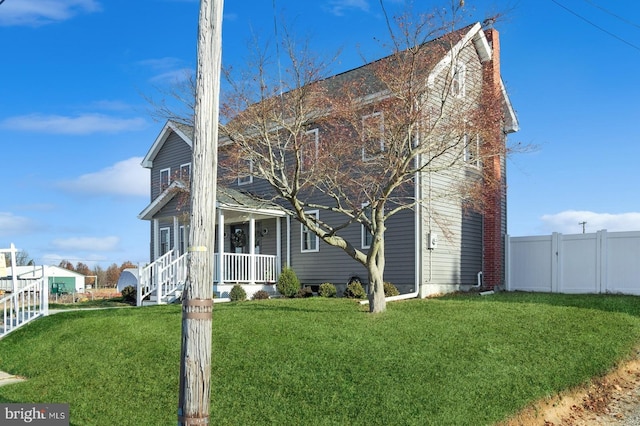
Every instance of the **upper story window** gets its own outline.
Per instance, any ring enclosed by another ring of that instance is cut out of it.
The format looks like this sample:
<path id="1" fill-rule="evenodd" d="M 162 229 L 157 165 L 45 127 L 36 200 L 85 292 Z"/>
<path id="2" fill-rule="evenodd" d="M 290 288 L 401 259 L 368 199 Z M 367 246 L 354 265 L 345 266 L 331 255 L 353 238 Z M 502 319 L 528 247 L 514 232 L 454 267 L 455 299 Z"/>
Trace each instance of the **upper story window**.
<path id="1" fill-rule="evenodd" d="M 241 163 L 238 178 L 238 185 L 244 185 L 249 184 L 253 182 L 253 161 L 250 159 L 241 160 Z"/>
<path id="2" fill-rule="evenodd" d="M 189 182 L 191 177 L 191 163 L 185 163 L 187 164 L 182 164 L 180 167 L 180 179 L 185 182 Z"/>
<path id="3" fill-rule="evenodd" d="M 480 139 L 479 135 L 473 136 L 466 134 L 464 136 L 464 149 L 463 156 L 465 163 L 471 166 L 478 167 L 480 166 L 480 157 L 479 153 L 480 149 Z"/>
<path id="4" fill-rule="evenodd" d="M 301 252 L 315 252 L 319 251 L 319 237 L 303 224 L 301 224 Z M 313 217 L 317 219 L 320 212 L 318 210 L 305 212 L 306 215 Z"/>
<path id="5" fill-rule="evenodd" d="M 316 128 L 305 132 L 304 137 L 303 143 L 301 147 L 300 157 L 302 170 L 309 170 L 317 159 L 318 158 L 319 140 L 319 130 L 320 129 Z"/>
<path id="6" fill-rule="evenodd" d="M 463 63 L 458 63 L 452 67 L 451 86 L 451 94 L 457 98 L 461 98 L 465 96 L 466 82 L 465 83 L 466 75 L 466 65 Z"/>
<path id="7" fill-rule="evenodd" d="M 162 191 L 166 189 L 169 185 L 171 182 L 171 175 L 170 177 L 171 169 L 168 168 L 160 170 L 160 190 Z"/>
<path id="8" fill-rule="evenodd" d="M 384 116 L 382 112 L 375 112 L 375 113 L 363 116 L 362 118 L 363 134 L 363 140 L 362 157 L 363 161 L 368 161 L 373 159 L 380 155 L 385 149 L 384 126 Z"/>
<path id="9" fill-rule="evenodd" d="M 365 225 L 361 225 L 361 246 L 363 249 L 367 249 L 371 246 L 373 239 L 373 235 Z M 365 216 L 371 221 L 372 215 L 372 209 L 368 202 L 362 205 Z"/>

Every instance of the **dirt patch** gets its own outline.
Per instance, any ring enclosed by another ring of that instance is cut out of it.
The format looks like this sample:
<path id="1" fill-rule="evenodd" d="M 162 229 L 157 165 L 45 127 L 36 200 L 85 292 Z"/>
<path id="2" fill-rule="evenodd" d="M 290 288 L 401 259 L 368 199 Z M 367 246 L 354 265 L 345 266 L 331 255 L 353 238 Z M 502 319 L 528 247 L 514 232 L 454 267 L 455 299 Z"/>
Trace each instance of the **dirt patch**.
<path id="1" fill-rule="evenodd" d="M 605 376 L 592 380 L 588 385 L 574 389 L 551 398 L 546 398 L 533 404 L 508 421 L 498 424 L 500 426 L 573 426 L 612 425 L 627 426 L 640 425 L 640 348 L 635 352 L 636 358 L 622 364 L 613 371 Z"/>

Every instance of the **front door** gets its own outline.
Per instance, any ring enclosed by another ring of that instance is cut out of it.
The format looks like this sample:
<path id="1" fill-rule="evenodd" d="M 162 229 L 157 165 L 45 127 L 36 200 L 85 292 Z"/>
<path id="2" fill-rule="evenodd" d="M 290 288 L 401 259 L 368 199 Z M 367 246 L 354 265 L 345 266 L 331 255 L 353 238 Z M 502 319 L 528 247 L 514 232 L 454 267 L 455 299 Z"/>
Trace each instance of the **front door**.
<path id="1" fill-rule="evenodd" d="M 230 245 L 232 253 L 249 253 L 249 249 L 248 246 L 249 242 L 248 233 L 248 225 L 244 224 L 240 224 L 238 225 L 230 225 Z"/>

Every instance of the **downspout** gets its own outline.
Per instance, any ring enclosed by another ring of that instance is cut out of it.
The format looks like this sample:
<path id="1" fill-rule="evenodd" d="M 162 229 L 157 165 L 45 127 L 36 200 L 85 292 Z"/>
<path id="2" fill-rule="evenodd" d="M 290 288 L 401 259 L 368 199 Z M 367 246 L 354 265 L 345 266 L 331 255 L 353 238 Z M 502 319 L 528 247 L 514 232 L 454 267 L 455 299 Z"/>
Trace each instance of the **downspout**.
<path id="1" fill-rule="evenodd" d="M 422 210 L 421 201 L 422 197 L 421 186 L 421 176 L 419 171 L 416 171 L 415 175 L 414 196 L 416 201 L 414 219 L 414 225 L 417 232 L 415 232 L 414 241 L 415 246 L 414 253 L 415 262 L 414 269 L 414 280 L 415 290 L 412 292 L 395 296 L 386 297 L 385 300 L 388 302 L 415 298 L 417 297 L 422 298 L 421 290 L 422 264 L 421 266 L 422 256 Z M 420 156 L 416 156 L 415 162 L 416 164 L 416 170 L 418 170 L 419 160 Z M 364 300 L 359 303 L 364 306 L 369 303 L 369 300 Z"/>

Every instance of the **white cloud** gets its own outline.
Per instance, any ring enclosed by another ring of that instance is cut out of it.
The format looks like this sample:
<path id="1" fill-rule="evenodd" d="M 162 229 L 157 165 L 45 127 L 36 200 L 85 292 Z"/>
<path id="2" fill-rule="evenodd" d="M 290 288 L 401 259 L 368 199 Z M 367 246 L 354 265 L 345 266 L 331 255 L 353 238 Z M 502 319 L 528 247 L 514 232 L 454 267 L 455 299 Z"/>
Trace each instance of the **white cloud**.
<path id="1" fill-rule="evenodd" d="M 101 7 L 99 2 L 95 0 L 10 0 L 3 3 L 0 12 L 0 26 L 39 26 L 51 23 L 63 21 L 70 19 L 80 13 L 88 13 L 100 11 Z"/>
<path id="2" fill-rule="evenodd" d="M 329 12 L 337 16 L 344 16 L 345 11 L 354 9 L 366 12 L 369 12 L 370 8 L 368 0 L 330 0 L 328 4 L 327 8 Z"/>
<path id="3" fill-rule="evenodd" d="M 586 222 L 585 231 L 590 233 L 605 229 L 609 231 L 635 231 L 640 230 L 640 212 L 633 212 L 616 214 L 604 213 L 599 213 L 588 211 L 581 211 L 569 210 L 558 213 L 543 215 L 541 219 L 546 232 L 557 232 L 571 234 L 582 233 L 582 225 L 579 223 Z"/>
<path id="4" fill-rule="evenodd" d="M 113 236 L 109 236 L 107 237 L 78 237 L 52 240 L 52 245 L 60 250 L 75 251 L 111 251 L 115 249 L 120 241 L 119 237 Z"/>
<path id="5" fill-rule="evenodd" d="M 14 215 L 13 213 L 7 212 L 0 212 L 0 237 L 4 237 L 9 236 L 18 235 L 31 232 L 35 230 L 32 221 L 28 218 L 21 216 Z"/>
<path id="6" fill-rule="evenodd" d="M 116 163 L 99 171 L 82 175 L 76 179 L 58 182 L 58 186 L 66 190 L 85 194 L 96 195 L 109 194 L 114 195 L 149 196 L 150 181 L 149 170 L 141 166 L 142 157 L 133 157 Z"/>
<path id="7" fill-rule="evenodd" d="M 113 117 L 101 114 L 87 114 L 74 117 L 55 115 L 29 114 L 29 115 L 10 117 L 0 122 L 0 127 L 9 130 L 34 132 L 54 134 L 83 135 L 98 133 L 113 133 L 129 131 L 137 131 L 146 127 L 146 121 L 142 118 L 121 118 Z"/>
<path id="8" fill-rule="evenodd" d="M 153 83 L 170 84 L 175 85 L 184 82 L 188 81 L 191 76 L 195 73 L 193 69 L 187 68 L 182 68 L 174 70 L 165 72 L 155 76 L 149 80 Z"/>

